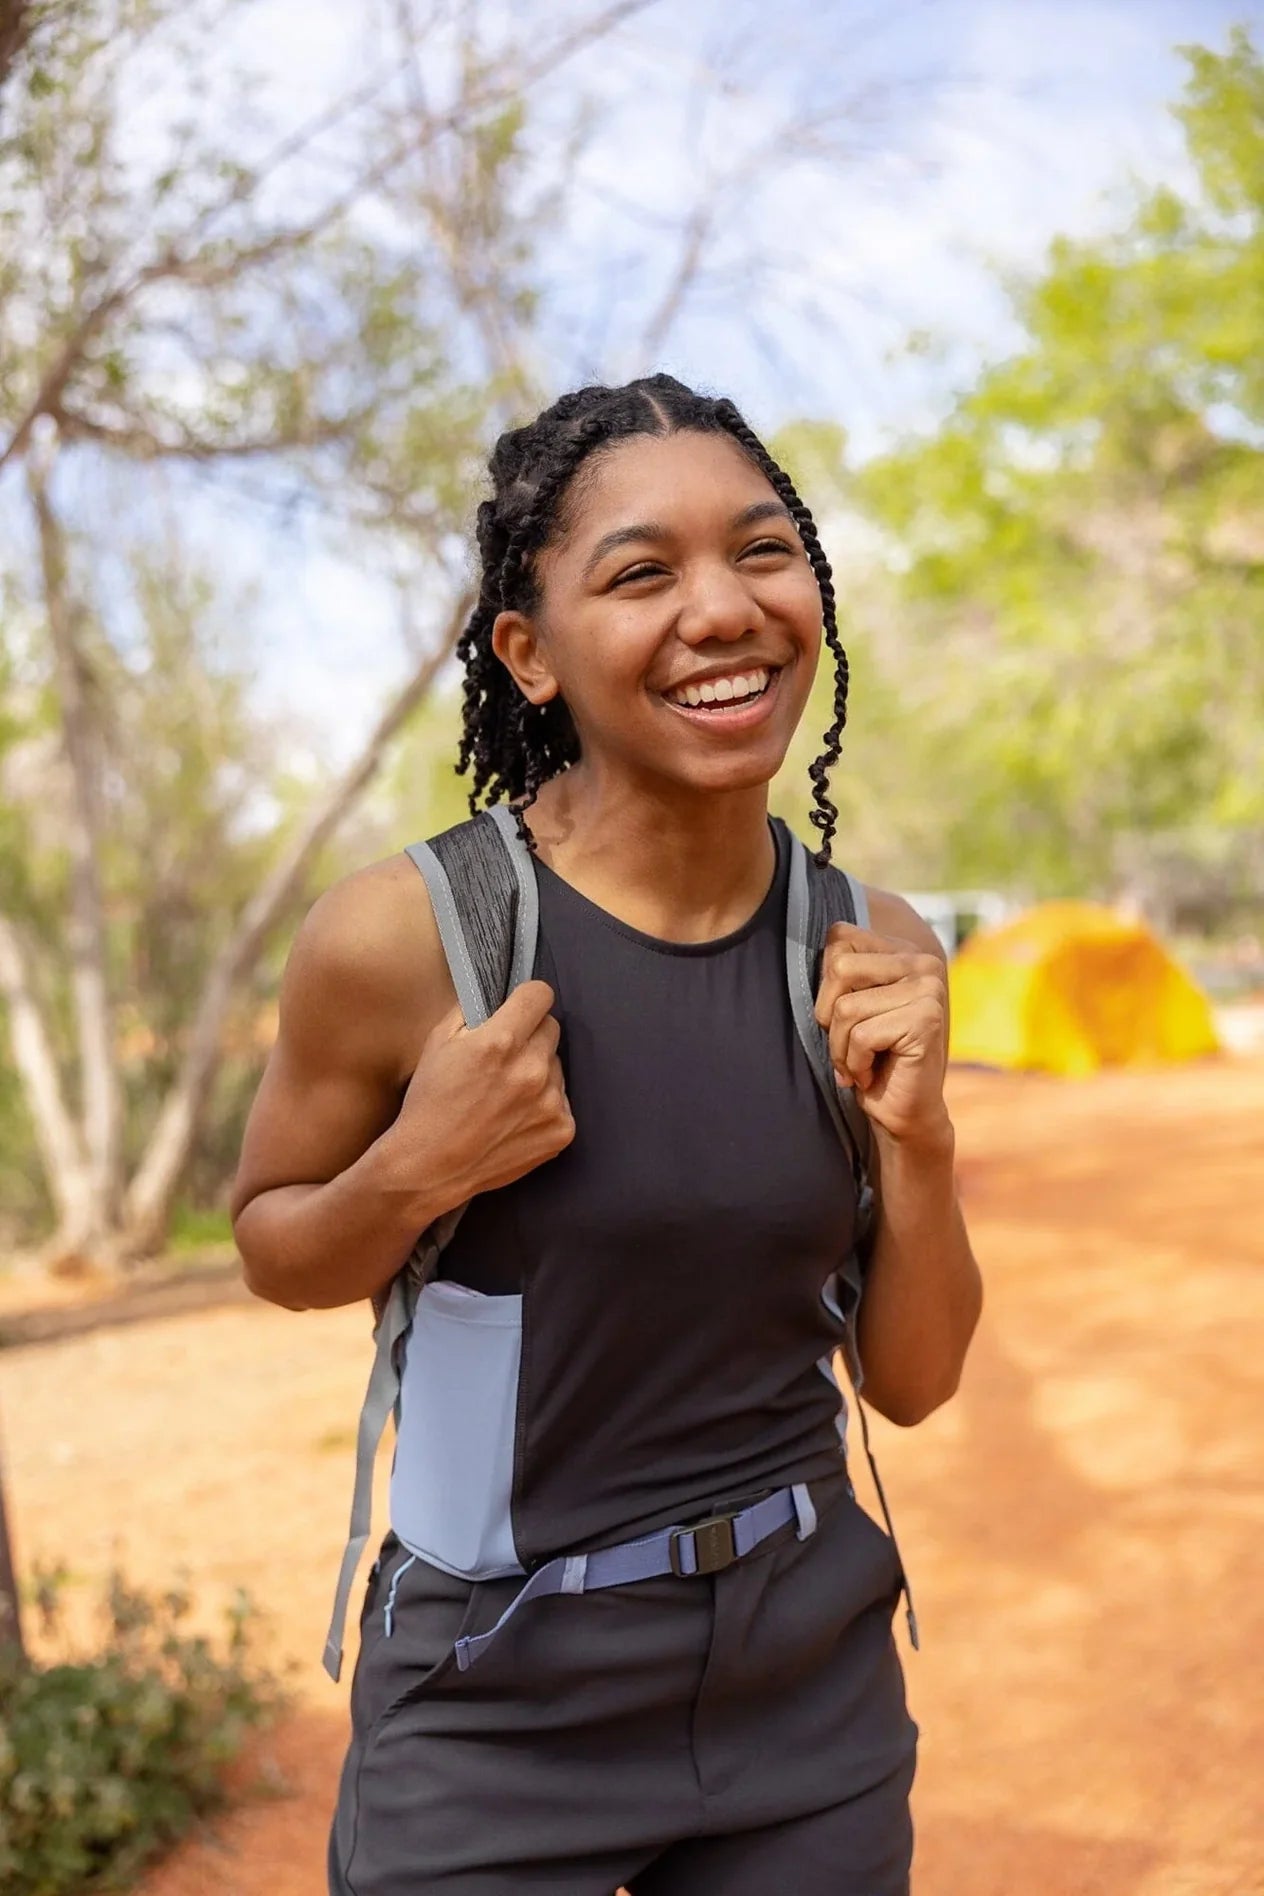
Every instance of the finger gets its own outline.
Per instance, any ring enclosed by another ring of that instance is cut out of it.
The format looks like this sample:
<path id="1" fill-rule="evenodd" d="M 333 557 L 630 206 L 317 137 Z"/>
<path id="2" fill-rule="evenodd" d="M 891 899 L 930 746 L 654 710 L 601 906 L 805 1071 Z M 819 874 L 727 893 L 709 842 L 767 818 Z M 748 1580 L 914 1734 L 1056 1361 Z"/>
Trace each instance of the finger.
<path id="1" fill-rule="evenodd" d="M 944 986 L 943 966 L 930 956 L 907 951 L 833 956 L 825 964 L 814 1008 L 816 1019 L 821 1026 L 827 1026 L 838 999 L 844 994 L 866 989 L 880 989 L 912 979 L 926 982 L 928 992 Z"/>
<path id="2" fill-rule="evenodd" d="M 491 1016 L 488 1024 L 495 1022 L 508 1031 L 513 1039 L 523 1044 L 539 1026 L 554 1005 L 555 995 L 548 983 L 533 979 L 520 984 Z"/>
<path id="3" fill-rule="evenodd" d="M 561 1026 L 556 1016 L 550 1013 L 546 1015 L 529 1037 L 527 1045 L 542 1047 L 550 1054 L 556 1054 L 560 1042 Z"/>
<path id="4" fill-rule="evenodd" d="M 436 1024 L 433 1033 L 436 1039 L 443 1040 L 452 1038 L 466 1028 L 465 1016 L 458 1001 L 444 1014 Z"/>
<path id="5" fill-rule="evenodd" d="M 844 1055 L 851 1034 L 862 1022 L 918 1004 L 932 1002 L 916 980 L 904 980 L 889 986 L 867 989 L 839 997 L 829 1021 L 829 1039 L 831 1058 L 836 1066 L 845 1064 Z"/>
<path id="6" fill-rule="evenodd" d="M 849 953 L 860 953 L 890 951 L 907 945 L 897 938 L 886 936 L 854 923 L 840 921 L 831 925 L 826 934 L 825 945 L 827 949 L 832 946 Z"/>
<path id="7" fill-rule="evenodd" d="M 872 1078 L 876 1060 L 884 1054 L 892 1052 L 929 1059 L 942 1038 L 942 1013 L 918 999 L 885 1011 L 872 1014 L 863 1019 L 840 1021 L 837 1039 L 831 1034 L 831 1057 L 837 1072 L 841 1066 L 842 1084 L 856 1084 L 863 1091 Z M 835 1057 L 836 1043 L 842 1054 L 841 1061 Z"/>

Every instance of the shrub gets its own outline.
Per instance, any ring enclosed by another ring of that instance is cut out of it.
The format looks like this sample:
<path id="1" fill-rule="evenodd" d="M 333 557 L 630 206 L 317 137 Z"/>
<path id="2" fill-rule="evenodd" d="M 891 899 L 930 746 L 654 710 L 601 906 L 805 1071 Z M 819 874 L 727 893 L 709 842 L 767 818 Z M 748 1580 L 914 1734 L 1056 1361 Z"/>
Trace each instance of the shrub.
<path id="1" fill-rule="evenodd" d="M 248 1596 L 240 1590 L 226 1613 L 227 1634 L 221 1645 L 180 1628 L 190 1609 L 189 1595 L 176 1589 L 150 1595 L 130 1587 L 116 1574 L 110 1578 L 105 1604 L 108 1635 L 103 1652 L 42 1666 L 20 1666 L 15 1655 L 0 1659 L 0 1886 L 8 1896 L 81 1896 L 129 1887 L 144 1866 L 189 1828 L 196 1818 L 224 1801 L 224 1768 L 236 1757 L 250 1729 L 271 1719 L 286 1700 L 282 1682 L 252 1656 L 258 1616 Z M 60 1597 L 67 1576 L 63 1571 L 38 1575 L 34 1599 L 50 1635 L 62 1632 Z"/>

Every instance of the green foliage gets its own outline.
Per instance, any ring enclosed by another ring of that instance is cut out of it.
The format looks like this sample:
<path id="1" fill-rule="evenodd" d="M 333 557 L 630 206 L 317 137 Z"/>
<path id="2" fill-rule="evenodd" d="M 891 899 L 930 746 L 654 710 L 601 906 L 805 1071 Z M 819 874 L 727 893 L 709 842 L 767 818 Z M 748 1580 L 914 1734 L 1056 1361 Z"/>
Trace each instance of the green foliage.
<path id="1" fill-rule="evenodd" d="M 244 1592 L 229 1607 L 223 1648 L 182 1629 L 191 1601 L 177 1589 L 154 1596 L 130 1588 L 114 1575 L 106 1599 L 107 1645 L 94 1658 L 23 1669 L 12 1663 L 0 1671 L 0 1881 L 8 1896 L 82 1896 L 130 1887 L 144 1866 L 224 1798 L 224 1768 L 237 1756 L 248 1733 L 276 1715 L 286 1697 L 276 1676 L 258 1666 L 253 1654 L 254 1609 Z M 48 1630 L 56 1630 L 65 1573 L 40 1575 L 35 1593 Z"/>
<path id="2" fill-rule="evenodd" d="M 232 1244 L 233 1239 L 232 1224 L 227 1210 L 218 1208 L 205 1208 L 181 1200 L 174 1208 L 168 1236 L 168 1249 L 174 1253 L 195 1252 L 209 1247 Z"/>
<path id="3" fill-rule="evenodd" d="M 1234 32 L 1226 53 L 1187 48 L 1191 76 L 1178 113 L 1197 184 L 1186 197 L 1164 187 L 1142 196 L 1128 224 L 1100 243 L 1054 242 L 1041 277 L 1012 291 L 1027 342 L 1014 356 L 983 371 L 933 435 L 880 458 L 837 487 L 842 504 L 880 529 L 882 583 L 861 584 L 856 642 L 879 659 L 888 690 L 874 701 L 856 692 L 861 732 L 851 745 L 886 788 L 893 830 L 910 834 L 909 801 L 929 798 L 935 818 L 901 865 L 906 876 L 943 883 L 1000 882 L 1031 892 L 1146 889 L 1145 859 L 1183 830 L 1264 825 L 1264 325 L 1264 65 L 1245 31 Z"/>

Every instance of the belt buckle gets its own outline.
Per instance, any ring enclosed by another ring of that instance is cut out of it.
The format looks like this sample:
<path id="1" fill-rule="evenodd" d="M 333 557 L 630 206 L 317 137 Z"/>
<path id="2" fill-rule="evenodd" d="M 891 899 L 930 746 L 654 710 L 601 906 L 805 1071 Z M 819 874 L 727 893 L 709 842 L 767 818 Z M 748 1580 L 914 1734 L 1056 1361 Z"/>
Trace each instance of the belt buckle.
<path id="1" fill-rule="evenodd" d="M 733 1526 L 734 1514 L 718 1514 L 686 1527 L 674 1530 L 669 1541 L 669 1559 L 672 1572 L 681 1577 L 692 1577 L 722 1571 L 738 1558 Z M 692 1573 L 680 1564 L 680 1544 L 685 1535 L 692 1536 L 696 1564 Z"/>

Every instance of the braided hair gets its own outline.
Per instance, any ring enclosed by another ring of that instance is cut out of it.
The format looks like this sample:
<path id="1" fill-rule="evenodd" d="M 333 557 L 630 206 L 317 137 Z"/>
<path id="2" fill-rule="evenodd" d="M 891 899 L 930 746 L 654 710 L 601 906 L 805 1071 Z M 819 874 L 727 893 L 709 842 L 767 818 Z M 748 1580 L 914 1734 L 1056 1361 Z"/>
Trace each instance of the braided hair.
<path id="1" fill-rule="evenodd" d="M 533 559 L 565 527 L 565 505 L 577 472 L 588 457 L 625 438 L 687 431 L 729 435 L 766 478 L 793 519 L 818 584 L 825 637 L 835 661 L 833 720 L 823 739 L 823 752 L 809 768 L 815 806 L 809 818 L 822 835 L 816 861 L 827 865 L 838 813 L 828 794 L 828 776 L 840 753 L 848 697 L 849 665 L 838 633 L 832 574 L 809 511 L 793 485 L 731 401 L 703 396 L 663 373 L 616 387 L 593 385 L 563 396 L 528 425 L 501 434 L 489 462 L 493 495 L 479 505 L 476 530 L 481 566 L 479 598 L 455 648 L 464 667 L 463 728 L 456 769 L 471 774 L 470 810 L 505 798 L 512 804 L 523 840 L 533 845 L 524 817 L 542 785 L 580 758 L 580 741 L 569 711 L 559 696 L 537 707 L 527 700 L 492 649 L 492 627 L 501 610 L 532 611 L 538 598 Z"/>

